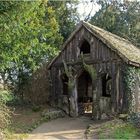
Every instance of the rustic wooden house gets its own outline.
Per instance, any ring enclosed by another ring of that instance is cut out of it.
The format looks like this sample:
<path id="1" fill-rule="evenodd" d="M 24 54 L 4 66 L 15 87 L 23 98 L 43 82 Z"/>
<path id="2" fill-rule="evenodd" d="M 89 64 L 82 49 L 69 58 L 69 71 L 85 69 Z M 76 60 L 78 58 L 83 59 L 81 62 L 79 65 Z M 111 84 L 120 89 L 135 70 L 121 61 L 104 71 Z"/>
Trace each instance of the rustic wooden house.
<path id="1" fill-rule="evenodd" d="M 50 102 L 54 105 L 62 109 L 71 116 L 75 116 L 83 114 L 87 112 L 91 112 L 92 116 L 97 119 L 101 119 L 103 114 L 109 115 L 127 112 L 132 108 L 132 103 L 133 101 L 133 112 L 140 112 L 140 79 L 139 74 L 136 75 L 135 84 L 133 92 L 133 99 L 129 98 L 125 83 L 125 76 L 127 76 L 126 70 L 130 67 L 136 70 L 140 67 L 140 50 L 128 41 L 116 35 L 83 21 L 79 24 L 75 30 L 64 44 L 62 50 L 57 57 L 55 57 L 49 66 L 51 86 Z M 87 65 L 92 67 L 96 74 L 94 79 L 89 72 L 84 67 L 83 62 Z M 129 100 L 133 100 L 131 104 Z M 69 75 L 67 74 L 69 71 Z"/>

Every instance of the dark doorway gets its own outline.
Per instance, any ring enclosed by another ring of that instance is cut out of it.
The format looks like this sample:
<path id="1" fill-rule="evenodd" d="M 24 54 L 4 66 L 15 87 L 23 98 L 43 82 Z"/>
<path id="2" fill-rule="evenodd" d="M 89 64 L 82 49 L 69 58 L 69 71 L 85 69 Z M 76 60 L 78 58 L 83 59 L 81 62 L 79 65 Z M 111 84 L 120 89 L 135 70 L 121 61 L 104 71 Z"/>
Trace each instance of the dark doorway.
<path id="1" fill-rule="evenodd" d="M 78 105 L 79 115 L 88 114 L 90 113 L 91 115 L 92 111 L 92 80 L 88 72 L 84 71 L 83 71 L 81 75 L 79 76 L 78 81 Z"/>

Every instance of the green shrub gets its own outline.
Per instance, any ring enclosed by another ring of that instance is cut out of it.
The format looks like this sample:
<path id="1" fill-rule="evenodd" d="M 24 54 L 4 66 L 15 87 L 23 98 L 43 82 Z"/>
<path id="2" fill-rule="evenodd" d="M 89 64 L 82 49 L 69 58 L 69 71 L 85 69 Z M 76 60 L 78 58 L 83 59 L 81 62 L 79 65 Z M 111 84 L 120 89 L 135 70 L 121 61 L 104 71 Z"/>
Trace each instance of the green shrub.
<path id="1" fill-rule="evenodd" d="M 10 111 L 8 107 L 6 105 L 4 101 L 0 98 L 0 131 L 4 131 L 3 130 L 10 122 Z"/>
<path id="2" fill-rule="evenodd" d="M 10 117 L 11 113 L 10 109 L 6 106 L 6 103 L 11 100 L 11 96 L 8 91 L 4 90 L 1 90 L 0 93 L 0 139 L 2 139 L 5 128 L 7 127 L 10 122 Z"/>
<path id="3" fill-rule="evenodd" d="M 37 105 L 33 105 L 32 110 L 32 111 L 37 112 L 41 110 L 41 106 Z"/>
<path id="4" fill-rule="evenodd" d="M 0 93 L 0 101 L 5 102 L 3 103 L 7 103 L 13 100 L 13 94 L 9 91 L 5 90 L 1 90 Z"/>
<path id="5" fill-rule="evenodd" d="M 1 90 L 0 93 L 0 100 L 6 104 L 6 105 L 11 106 L 20 106 L 27 105 L 30 103 L 21 99 L 16 95 L 10 91 L 6 90 Z"/>

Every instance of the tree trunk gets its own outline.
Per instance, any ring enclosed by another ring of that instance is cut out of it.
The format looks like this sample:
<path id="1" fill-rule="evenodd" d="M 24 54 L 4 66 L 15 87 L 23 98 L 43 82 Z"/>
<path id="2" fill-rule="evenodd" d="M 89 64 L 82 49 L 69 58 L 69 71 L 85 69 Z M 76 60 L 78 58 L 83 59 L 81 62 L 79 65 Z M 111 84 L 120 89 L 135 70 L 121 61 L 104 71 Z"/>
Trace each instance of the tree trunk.
<path id="1" fill-rule="evenodd" d="M 74 79 L 73 83 L 74 81 L 74 86 L 70 94 L 70 116 L 75 117 L 79 116 L 78 115 L 78 110 L 77 97 L 77 92 L 76 79 Z"/>
<path id="2" fill-rule="evenodd" d="M 92 80 L 93 92 L 93 102 L 92 113 L 92 117 L 95 121 L 96 120 L 100 119 L 100 115 L 99 102 L 99 95 L 98 94 L 100 93 L 97 93 L 97 88 L 99 87 L 97 87 L 99 83 L 98 79 L 94 80 Z"/>

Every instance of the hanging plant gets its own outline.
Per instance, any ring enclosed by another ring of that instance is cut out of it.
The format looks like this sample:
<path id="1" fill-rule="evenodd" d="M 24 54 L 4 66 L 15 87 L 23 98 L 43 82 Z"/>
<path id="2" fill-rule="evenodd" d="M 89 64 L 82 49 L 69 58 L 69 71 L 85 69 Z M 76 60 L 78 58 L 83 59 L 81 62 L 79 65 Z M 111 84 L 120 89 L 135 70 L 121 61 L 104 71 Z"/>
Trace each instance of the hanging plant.
<path id="1" fill-rule="evenodd" d="M 95 68 L 94 69 L 93 65 L 88 65 L 85 63 L 83 54 L 81 54 L 81 56 L 83 64 L 84 69 L 89 73 L 92 79 L 92 80 L 96 79 L 97 75 Z"/>

